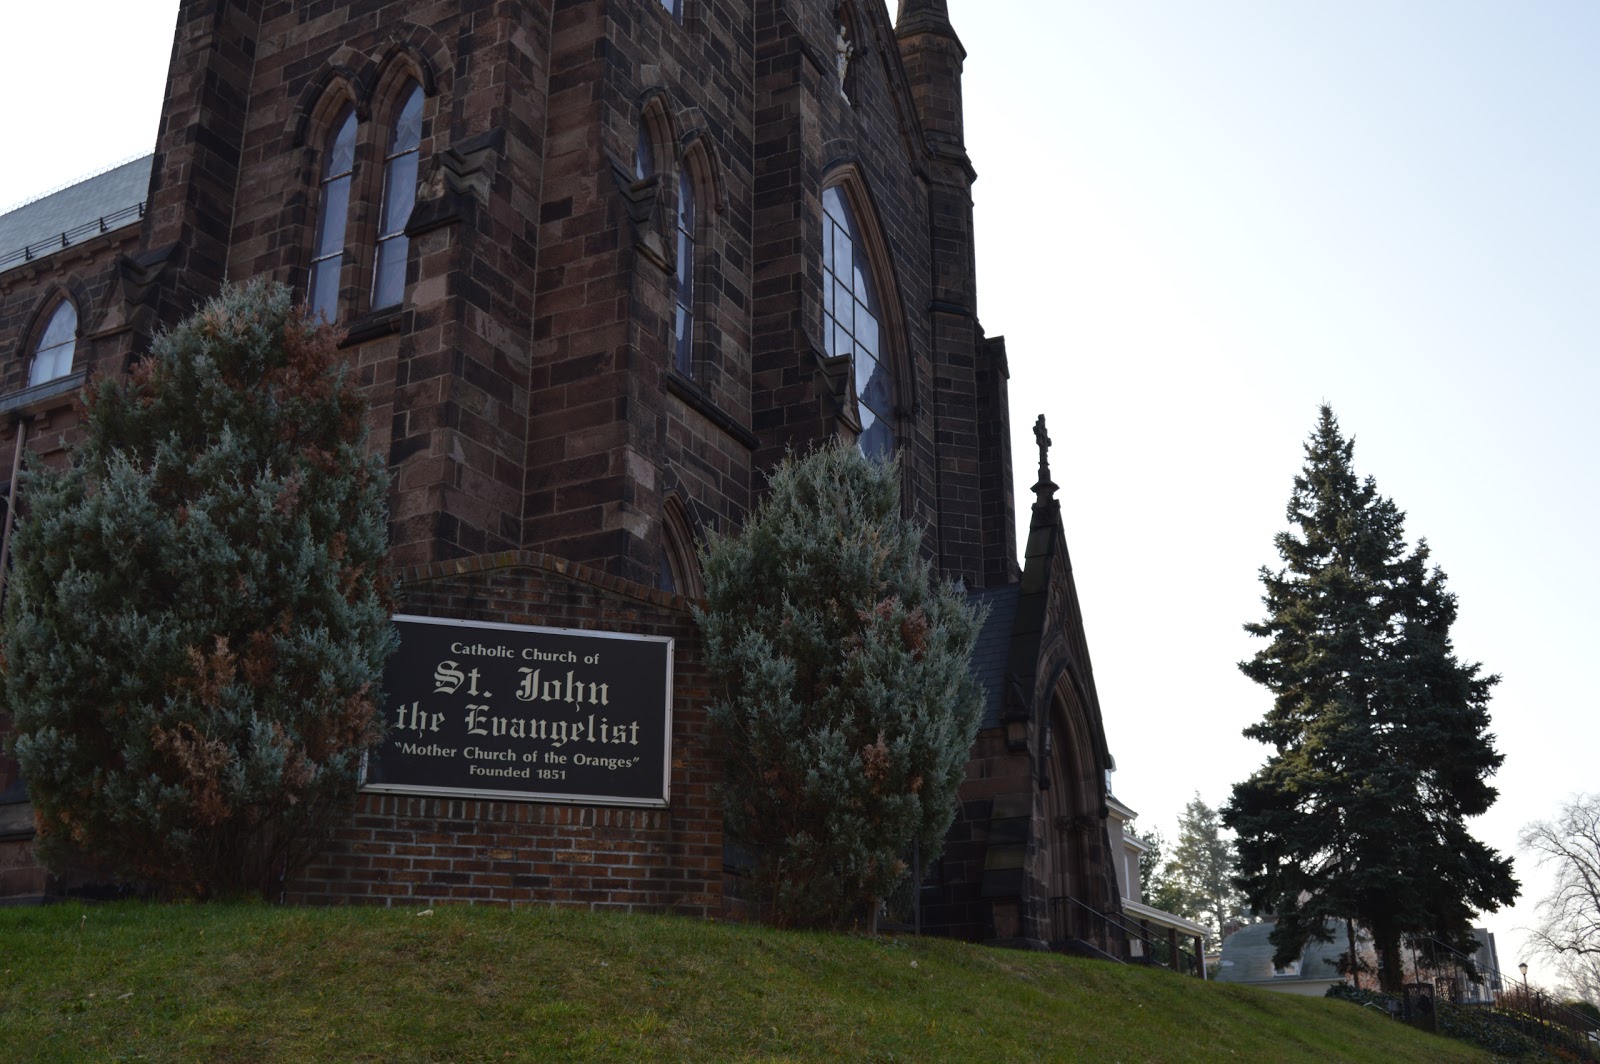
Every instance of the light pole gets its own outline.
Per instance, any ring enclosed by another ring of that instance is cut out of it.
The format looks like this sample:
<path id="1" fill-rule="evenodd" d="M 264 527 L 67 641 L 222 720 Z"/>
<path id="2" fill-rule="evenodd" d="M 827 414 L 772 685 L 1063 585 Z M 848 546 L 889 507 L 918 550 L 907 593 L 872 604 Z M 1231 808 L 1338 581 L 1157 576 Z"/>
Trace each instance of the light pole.
<path id="1" fill-rule="evenodd" d="M 1522 961 L 1518 966 L 1524 985 L 1524 999 L 1522 1003 L 1522 1007 L 1523 1011 L 1527 1011 L 1531 1003 L 1528 987 L 1527 978 L 1528 964 Z"/>

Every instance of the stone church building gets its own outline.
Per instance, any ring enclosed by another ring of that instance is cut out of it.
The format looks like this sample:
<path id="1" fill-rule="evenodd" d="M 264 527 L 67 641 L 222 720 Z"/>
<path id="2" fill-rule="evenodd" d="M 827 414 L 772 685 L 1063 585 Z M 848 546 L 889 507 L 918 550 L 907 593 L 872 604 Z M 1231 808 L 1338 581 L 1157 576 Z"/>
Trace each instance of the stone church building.
<path id="1" fill-rule="evenodd" d="M 1035 945 L 1104 940 L 1102 915 L 1119 911 L 1107 817 L 1108 752 L 1041 424 L 1038 479 L 1018 559 L 1004 341 L 979 323 L 970 195 L 976 175 L 962 142 L 962 46 L 942 1 L 815 0 L 182 0 L 154 153 L 0 216 L 0 454 L 9 514 L 28 507 L 16 453 L 66 460 L 86 380 L 124 372 L 152 338 L 230 280 L 278 278 L 348 332 L 343 348 L 370 401 L 372 439 L 392 468 L 391 534 L 407 616 L 651 638 L 671 647 L 664 786 L 659 801 L 503 797 L 458 789 L 369 790 L 327 850 L 284 894 L 301 903 L 547 902 L 723 915 L 734 903 L 714 789 L 720 763 L 705 734 L 708 687 L 689 606 L 700 590 L 693 544 L 709 531 L 737 530 L 780 456 L 835 436 L 900 459 L 905 511 L 926 527 L 929 556 L 990 609 L 974 662 L 989 699 L 945 855 L 924 873 L 923 928 L 970 939 Z M 0 762 L 0 895 L 22 900 L 71 890 L 33 865 L 25 780 Z"/>

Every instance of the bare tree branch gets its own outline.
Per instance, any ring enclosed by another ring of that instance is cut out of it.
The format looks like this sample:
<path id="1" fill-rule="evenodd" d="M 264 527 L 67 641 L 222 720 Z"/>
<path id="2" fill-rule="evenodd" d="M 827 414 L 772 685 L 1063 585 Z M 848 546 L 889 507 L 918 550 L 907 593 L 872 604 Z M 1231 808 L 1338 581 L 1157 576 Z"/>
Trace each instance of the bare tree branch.
<path id="1" fill-rule="evenodd" d="M 1600 957 L 1600 795 L 1579 795 L 1566 802 L 1555 821 L 1535 821 L 1525 826 L 1518 837 L 1523 851 L 1534 854 L 1539 867 L 1552 867 L 1556 876 L 1553 891 L 1538 904 L 1538 924 L 1530 931 L 1534 950 L 1556 961 Z"/>

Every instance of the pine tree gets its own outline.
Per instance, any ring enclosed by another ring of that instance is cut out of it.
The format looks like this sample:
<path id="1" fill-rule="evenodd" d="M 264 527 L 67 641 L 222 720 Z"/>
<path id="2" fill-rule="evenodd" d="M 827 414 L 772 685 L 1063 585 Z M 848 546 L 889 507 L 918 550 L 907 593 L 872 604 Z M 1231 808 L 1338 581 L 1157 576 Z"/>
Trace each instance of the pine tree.
<path id="1" fill-rule="evenodd" d="M 1261 570 L 1267 618 L 1245 629 L 1270 642 L 1240 669 L 1275 695 L 1271 710 L 1244 734 L 1274 748 L 1265 765 L 1235 789 L 1222 819 L 1237 835 L 1242 885 L 1253 909 L 1277 912 L 1273 940 L 1280 965 L 1292 961 L 1309 939 L 1330 940 L 1339 920 L 1351 918 L 1369 929 L 1385 963 L 1381 971 L 1385 989 L 1399 989 L 1401 936 L 1429 933 L 1470 953 L 1470 922 L 1475 911 L 1493 911 L 1519 893 L 1509 861 L 1468 834 L 1465 819 L 1487 811 L 1497 794 L 1488 781 L 1504 759 L 1493 748 L 1487 705 L 1496 678 L 1456 659 L 1449 634 L 1458 608 L 1424 542 L 1407 552 L 1401 511 L 1352 469 L 1353 450 L 1326 405 L 1307 444 L 1304 470 L 1296 478 L 1286 514 L 1294 530 L 1275 537 L 1285 568 Z"/>
<path id="2" fill-rule="evenodd" d="M 126 380 L 105 379 L 87 399 L 86 437 L 64 471 L 30 465 L 24 486 L 30 509 L 15 532 L 14 566 L 6 607 L 4 697 L 16 727 L 14 746 L 35 808 L 40 856 L 53 864 L 87 861 L 104 873 L 156 883 L 178 896 L 269 891 L 311 854 L 332 814 L 352 799 L 362 749 L 377 737 L 376 688 L 395 636 L 388 618 L 386 476 L 381 459 L 364 455 L 365 401 L 339 365 L 335 335 L 294 309 L 284 286 L 256 283 L 226 291 L 155 344 Z"/>
<path id="3" fill-rule="evenodd" d="M 1219 943 L 1229 925 L 1240 920 L 1244 914 L 1243 898 L 1234 883 L 1236 859 L 1231 841 L 1223 838 L 1217 812 L 1207 805 L 1197 792 L 1179 819 L 1178 841 L 1169 866 L 1181 907 L 1172 911 L 1209 925 Z"/>
<path id="4" fill-rule="evenodd" d="M 710 712 L 726 759 L 724 793 L 725 831 L 754 857 L 753 884 L 778 921 L 809 926 L 875 925 L 878 900 L 887 897 L 907 873 L 906 854 L 918 842 L 925 862 L 936 859 L 953 816 L 955 798 L 979 720 L 982 700 L 968 663 L 979 623 L 958 587 L 932 581 L 929 564 L 920 557 L 920 533 L 902 514 L 897 466 L 866 460 L 853 445 L 837 443 L 783 462 L 770 479 L 770 492 L 737 536 L 714 540 L 703 552 L 707 607 L 697 615 L 705 637 L 707 663 L 720 690 Z"/>
<path id="5" fill-rule="evenodd" d="M 1158 829 L 1151 828 L 1148 832 L 1134 831 L 1135 836 L 1148 847 L 1140 853 L 1139 863 L 1143 903 L 1170 913 L 1181 915 L 1180 909 L 1184 904 L 1184 899 L 1174 879 L 1172 865 L 1164 859 L 1168 843 Z M 1130 823 L 1126 828 L 1133 831 L 1134 825 Z"/>

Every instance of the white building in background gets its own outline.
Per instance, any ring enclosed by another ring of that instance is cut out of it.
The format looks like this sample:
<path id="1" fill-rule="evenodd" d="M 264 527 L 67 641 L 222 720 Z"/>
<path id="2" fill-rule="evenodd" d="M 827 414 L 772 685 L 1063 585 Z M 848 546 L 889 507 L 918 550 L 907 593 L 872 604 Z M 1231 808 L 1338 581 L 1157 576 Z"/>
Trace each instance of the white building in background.
<path id="1" fill-rule="evenodd" d="M 1136 811 L 1119 800 L 1110 792 L 1110 776 L 1108 772 L 1106 799 L 1108 837 L 1126 926 L 1130 933 L 1128 951 L 1130 959 L 1181 967 L 1173 962 L 1174 954 L 1185 953 L 1192 957 L 1195 973 L 1210 979 L 1205 967 L 1204 941 L 1210 932 L 1205 926 L 1145 903 L 1139 856 L 1150 849 L 1149 845 L 1126 829 L 1136 818 Z"/>

